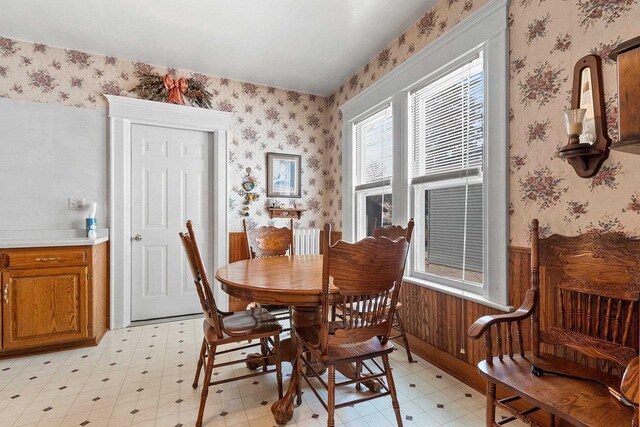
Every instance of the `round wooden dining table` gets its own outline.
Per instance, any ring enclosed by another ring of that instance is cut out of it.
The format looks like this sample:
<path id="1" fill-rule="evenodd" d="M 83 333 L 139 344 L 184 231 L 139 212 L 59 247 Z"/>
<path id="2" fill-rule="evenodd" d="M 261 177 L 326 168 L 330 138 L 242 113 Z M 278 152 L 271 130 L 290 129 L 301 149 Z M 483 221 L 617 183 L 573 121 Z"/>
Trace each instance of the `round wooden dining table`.
<path id="1" fill-rule="evenodd" d="M 301 256 L 278 256 L 245 260 L 232 263 L 218 269 L 215 277 L 221 284 L 222 289 L 231 296 L 263 304 L 272 304 L 292 307 L 292 328 L 321 324 L 322 279 L 323 255 Z M 296 389 L 296 376 L 292 375 L 288 390 L 284 397 L 272 405 L 272 411 L 277 422 L 283 424 L 291 420 L 293 413 L 293 405 Z M 281 341 L 281 359 L 295 364 L 296 352 L 295 336 L 292 332 L 291 337 Z M 344 375 L 353 380 L 356 376 L 355 365 L 343 365 L 336 368 Z M 337 289 L 330 288 L 331 303 L 337 303 L 339 298 Z M 375 381 L 367 381 L 362 384 L 374 391 L 380 390 Z"/>

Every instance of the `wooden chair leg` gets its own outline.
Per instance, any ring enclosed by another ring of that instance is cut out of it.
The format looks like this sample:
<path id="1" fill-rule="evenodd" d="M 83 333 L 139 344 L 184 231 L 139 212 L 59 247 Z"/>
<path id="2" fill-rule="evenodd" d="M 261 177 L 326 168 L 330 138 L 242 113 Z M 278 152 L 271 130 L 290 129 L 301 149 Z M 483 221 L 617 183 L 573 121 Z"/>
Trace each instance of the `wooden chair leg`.
<path id="1" fill-rule="evenodd" d="M 278 392 L 279 399 L 282 399 L 283 395 L 282 376 L 281 362 L 280 349 L 280 342 L 279 335 L 275 335 L 274 338 L 273 351 L 275 356 L 276 372 L 276 378 L 277 382 Z"/>
<path id="2" fill-rule="evenodd" d="M 335 427 L 334 415 L 335 417 L 335 369 L 336 371 L 335 365 L 328 365 L 328 393 L 327 406 L 328 416 L 327 427 Z"/>
<path id="3" fill-rule="evenodd" d="M 403 341 L 409 363 L 413 363 L 413 360 L 408 341 L 400 314 L 397 310 L 394 315 L 399 330 Z"/>
<path id="4" fill-rule="evenodd" d="M 215 357 L 216 347 L 209 344 L 208 349 L 208 355 L 207 362 L 205 368 L 205 373 L 202 391 L 201 394 L 201 400 L 199 408 L 198 417 L 196 423 L 196 427 L 201 427 L 208 393 L 209 386 L 211 379 Z"/>
<path id="5" fill-rule="evenodd" d="M 205 339 L 203 339 L 203 340 L 197 363 L 197 366 L 194 381 L 192 385 L 193 389 L 196 389 L 198 385 L 199 376 L 205 359 L 206 343 Z"/>
<path id="6" fill-rule="evenodd" d="M 336 319 L 336 306 L 334 303 L 331 308 L 331 321 L 335 321 Z"/>
<path id="7" fill-rule="evenodd" d="M 261 338 L 260 341 L 261 356 L 263 356 L 263 357 L 268 355 L 268 351 L 267 340 L 266 338 Z M 267 363 L 267 359 L 262 358 L 262 371 L 265 372 L 267 371 L 268 367 Z"/>
<path id="8" fill-rule="evenodd" d="M 357 379 L 359 380 L 361 376 L 362 370 L 362 363 L 361 361 L 357 361 L 356 364 L 355 370 L 356 370 L 355 374 Z M 356 383 L 356 387 L 355 385 L 356 390 L 360 391 L 362 387 L 361 383 Z"/>
<path id="9" fill-rule="evenodd" d="M 486 407 L 486 427 L 494 427 L 495 423 L 495 407 L 496 389 L 496 385 L 487 381 L 486 392 L 486 400 L 487 398 Z"/>
<path id="10" fill-rule="evenodd" d="M 383 366 L 385 371 L 388 384 L 389 392 L 391 393 L 392 405 L 396 418 L 398 427 L 402 427 L 403 426 L 401 413 L 394 381 L 392 372 L 387 354 L 382 356 Z"/>
<path id="11" fill-rule="evenodd" d="M 303 363 L 303 348 L 302 344 L 298 338 L 297 349 L 297 353 L 295 361 L 296 388 L 297 399 L 296 401 L 297 405 L 302 405 L 302 390 L 301 392 L 302 384 L 302 377 L 303 373 L 302 373 L 304 361 Z"/>

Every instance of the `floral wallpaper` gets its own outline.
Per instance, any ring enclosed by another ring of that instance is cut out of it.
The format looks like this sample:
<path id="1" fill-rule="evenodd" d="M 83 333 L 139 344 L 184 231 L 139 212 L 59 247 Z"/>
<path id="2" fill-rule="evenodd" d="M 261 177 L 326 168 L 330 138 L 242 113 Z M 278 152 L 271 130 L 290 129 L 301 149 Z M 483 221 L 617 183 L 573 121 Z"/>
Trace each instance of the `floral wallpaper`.
<path id="1" fill-rule="evenodd" d="M 37 43 L 24 42 L 0 36 L 0 97 L 44 103 L 53 103 L 83 108 L 106 107 L 106 100 L 101 94 L 136 96 L 128 91 L 138 84 L 136 72 L 171 73 L 178 77 L 187 77 L 202 80 L 213 95 L 213 108 L 233 112 L 228 158 L 230 183 L 228 206 L 230 231 L 241 231 L 241 211 L 244 199 L 238 193 L 248 166 L 258 179 L 256 190 L 262 197 L 251 205 L 250 218 L 257 223 L 269 223 L 266 208 L 266 152 L 278 152 L 302 155 L 302 199 L 277 199 L 286 203 L 294 200 L 306 210 L 297 226 L 321 228 L 329 213 L 326 209 L 325 195 L 329 173 L 325 160 L 327 131 L 326 126 L 327 100 L 323 97 L 179 70 L 106 56 L 52 47 Z"/>
<path id="2" fill-rule="evenodd" d="M 640 235 L 640 192 L 636 183 L 640 177 L 640 156 L 612 152 L 598 174 L 590 179 L 579 178 L 567 163 L 556 156 L 557 149 L 567 143 L 563 128 L 562 111 L 569 107 L 574 63 L 583 56 L 592 53 L 601 56 L 603 63 L 603 74 L 609 136 L 615 141 L 617 137 L 617 109 L 616 64 L 608 58 L 608 53 L 619 43 L 637 36 L 640 11 L 638 0 L 511 0 L 509 8 L 510 52 L 510 245 L 527 246 L 529 225 L 532 218 L 538 217 L 543 234 L 557 233 L 574 234 L 590 230 L 617 231 L 636 236 Z M 341 119 L 338 107 L 359 93 L 484 4 L 487 0 L 442 0 L 339 87 L 328 99 L 330 106 L 328 113 L 329 136 L 326 140 L 327 167 L 337 186 L 327 186 L 327 207 L 333 221 L 340 223 Z"/>
<path id="3" fill-rule="evenodd" d="M 134 96 L 127 91 L 137 84 L 136 71 L 152 71 L 202 79 L 214 96 L 214 108 L 234 112 L 229 153 L 230 179 L 229 230 L 240 230 L 242 197 L 237 194 L 247 166 L 258 176 L 258 189 L 264 196 L 252 205 L 251 218 L 267 223 L 265 154 L 269 151 L 303 154 L 303 196 L 300 202 L 307 209 L 299 225 L 320 228 L 328 220 L 341 229 L 341 118 L 338 106 L 359 93 L 483 5 L 488 0 L 441 0 L 339 87 L 334 94 L 326 98 L 157 66 L 30 43 L 0 37 L 0 96 L 12 98 L 90 108 L 105 106 L 101 93 Z M 534 216 L 540 219 L 542 232 L 572 234 L 594 229 L 619 231 L 632 235 L 640 235 L 640 191 L 635 184 L 640 176 L 640 156 L 612 152 L 597 175 L 590 179 L 579 178 L 568 164 L 556 156 L 557 149 L 566 143 L 561 112 L 569 106 L 573 65 L 584 55 L 591 53 L 602 56 L 608 134 L 615 141 L 617 137 L 616 64 L 608 58 L 608 52 L 619 43 L 638 35 L 637 24 L 640 20 L 639 0 L 512 0 L 509 9 L 510 41 L 510 245 L 528 246 L 528 225 Z"/>

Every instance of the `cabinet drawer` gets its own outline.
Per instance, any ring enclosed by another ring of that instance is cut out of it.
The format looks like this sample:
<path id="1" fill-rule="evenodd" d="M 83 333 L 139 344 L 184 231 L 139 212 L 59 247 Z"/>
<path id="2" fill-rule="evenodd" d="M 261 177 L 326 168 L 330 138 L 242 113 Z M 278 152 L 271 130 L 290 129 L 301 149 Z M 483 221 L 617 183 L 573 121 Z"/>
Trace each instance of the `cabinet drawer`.
<path id="1" fill-rule="evenodd" d="M 87 249 L 83 247 L 61 247 L 56 249 L 46 248 L 31 248 L 22 250 L 18 249 L 10 250 L 3 253 L 4 257 L 4 268 L 9 269 L 15 269 L 47 267 L 87 265 L 88 256 Z"/>

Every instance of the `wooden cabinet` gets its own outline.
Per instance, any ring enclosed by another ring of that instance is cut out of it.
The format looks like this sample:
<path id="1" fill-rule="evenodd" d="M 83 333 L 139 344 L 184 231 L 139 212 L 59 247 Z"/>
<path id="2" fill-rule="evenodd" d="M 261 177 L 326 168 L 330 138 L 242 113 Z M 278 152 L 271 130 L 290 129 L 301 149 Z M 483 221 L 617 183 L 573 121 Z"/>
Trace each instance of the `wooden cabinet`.
<path id="1" fill-rule="evenodd" d="M 3 348 L 7 349 L 36 346 L 85 339 L 89 337 L 87 277 L 88 267 L 60 267 L 58 268 L 24 269 L 3 273 L 3 285 L 5 290 L 3 317 Z"/>
<path id="2" fill-rule="evenodd" d="M 108 277 L 107 242 L 94 246 L 0 250 L 0 266 L 2 287 L 0 356 L 72 346 L 96 345 L 108 327 Z"/>

